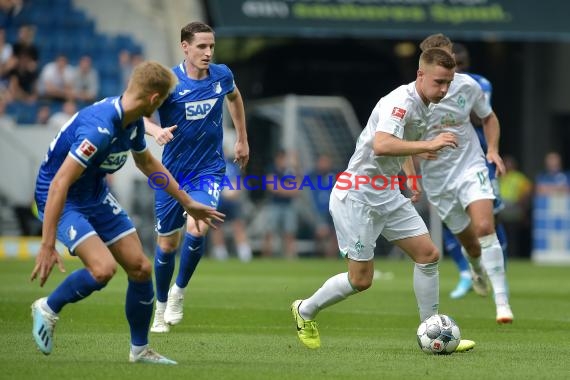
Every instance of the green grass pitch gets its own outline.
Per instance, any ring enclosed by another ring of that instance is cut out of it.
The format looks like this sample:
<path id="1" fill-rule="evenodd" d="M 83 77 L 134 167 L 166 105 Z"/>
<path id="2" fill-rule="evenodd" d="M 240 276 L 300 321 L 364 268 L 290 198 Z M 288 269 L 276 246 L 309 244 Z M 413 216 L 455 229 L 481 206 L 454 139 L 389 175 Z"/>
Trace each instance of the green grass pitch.
<path id="1" fill-rule="evenodd" d="M 217 262 L 205 259 L 200 265 L 187 291 L 184 320 L 167 334 L 151 334 L 150 345 L 161 353 L 178 361 L 179 366 L 159 366 L 128 363 L 129 335 L 124 313 L 125 275 L 121 270 L 104 290 L 77 304 L 70 304 L 62 312 L 55 332 L 54 351 L 47 357 L 36 350 L 31 333 L 30 303 L 52 289 L 65 277 L 55 269 L 44 290 L 28 280 L 33 262 L 3 261 L 0 265 L 0 379 L 285 379 L 413 379 L 424 378 L 447 379 L 570 379 L 570 285 L 567 267 L 540 267 L 527 262 L 511 261 L 508 266 L 512 306 L 516 317 L 513 325 L 499 326 L 495 323 L 492 299 L 479 297 L 472 293 L 460 300 L 451 300 L 448 296 L 458 277 L 450 260 L 444 260 L 440 269 L 440 312 L 455 317 L 464 338 L 476 340 L 477 346 L 473 351 L 445 356 L 427 356 L 417 346 L 415 332 L 419 323 L 412 287 L 412 265 L 409 260 L 397 261 L 376 260 L 376 269 L 393 274 L 393 278 L 381 277 L 370 289 L 324 311 L 318 317 L 322 342 L 321 350 L 308 350 L 298 341 L 289 308 L 294 299 L 307 297 L 332 275 L 346 270 L 345 262 L 303 259 L 297 261 L 259 260 L 246 265 L 237 261 Z M 78 260 L 70 260 L 65 262 L 68 273 L 79 266 Z"/>

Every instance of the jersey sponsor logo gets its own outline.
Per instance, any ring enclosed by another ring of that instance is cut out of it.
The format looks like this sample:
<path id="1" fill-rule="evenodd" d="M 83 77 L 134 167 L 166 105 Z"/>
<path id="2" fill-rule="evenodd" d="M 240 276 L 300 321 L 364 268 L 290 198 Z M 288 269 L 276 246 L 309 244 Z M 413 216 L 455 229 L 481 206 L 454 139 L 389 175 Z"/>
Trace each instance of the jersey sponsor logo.
<path id="1" fill-rule="evenodd" d="M 120 168 L 124 165 L 127 160 L 128 156 L 128 152 L 126 151 L 122 151 L 124 152 L 113 153 L 108 155 L 104 162 L 100 164 L 100 168 L 108 170 L 116 170 Z"/>
<path id="2" fill-rule="evenodd" d="M 215 99 L 209 99 L 201 101 L 189 102 L 185 103 L 186 120 L 197 120 L 204 119 L 209 113 L 216 103 L 218 99 L 214 98 Z"/>
<path id="3" fill-rule="evenodd" d="M 440 118 L 440 125 L 437 127 L 442 128 L 449 127 L 453 127 L 461 125 L 456 119 L 454 115 L 450 112 L 448 112 Z"/>
<path id="4" fill-rule="evenodd" d="M 97 147 L 91 142 L 86 138 L 85 138 L 76 150 L 75 153 L 81 158 L 86 161 L 88 161 L 97 151 Z"/>
<path id="5" fill-rule="evenodd" d="M 407 111 L 405 109 L 397 107 L 394 107 L 392 111 L 391 116 L 396 119 L 401 120 L 403 119 Z"/>

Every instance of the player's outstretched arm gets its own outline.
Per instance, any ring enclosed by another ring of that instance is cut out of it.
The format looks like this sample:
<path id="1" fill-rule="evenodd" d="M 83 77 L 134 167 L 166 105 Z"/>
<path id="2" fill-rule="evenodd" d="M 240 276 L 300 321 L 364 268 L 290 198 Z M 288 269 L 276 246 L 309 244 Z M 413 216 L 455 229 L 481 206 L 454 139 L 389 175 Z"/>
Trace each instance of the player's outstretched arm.
<path id="1" fill-rule="evenodd" d="M 487 161 L 495 163 L 497 167 L 496 174 L 498 176 L 503 175 L 506 171 L 503 161 L 499 154 L 500 125 L 496 115 L 493 111 L 490 115 L 482 119 L 483 129 L 488 148 L 486 157 Z"/>
<path id="2" fill-rule="evenodd" d="M 414 155 L 426 152 L 437 151 L 446 147 L 457 148 L 457 138 L 453 133 L 445 132 L 438 135 L 433 140 L 421 141 L 410 141 L 401 139 L 389 133 L 379 131 L 376 132 L 373 144 L 374 153 L 378 156 L 407 156 Z"/>
<path id="3" fill-rule="evenodd" d="M 248 143 L 243 99 L 236 85 L 233 92 L 227 95 L 226 97 L 228 101 L 228 107 L 236 132 L 236 141 L 234 149 L 234 162 L 237 163 L 241 170 L 244 170 L 249 160 L 249 147 Z"/>
<path id="4" fill-rule="evenodd" d="M 43 287 L 56 263 L 61 272 L 66 272 L 61 257 L 55 249 L 57 228 L 58 222 L 66 201 L 69 188 L 80 177 L 85 169 L 71 157 L 69 155 L 64 161 L 52 181 L 49 188 L 47 200 L 44 210 L 44 215 L 42 229 L 42 238 L 40 248 L 37 256 L 35 265 L 30 278 L 32 282 L 39 275 L 40 286 Z"/>
<path id="5" fill-rule="evenodd" d="M 217 228 L 213 221 L 224 222 L 225 215 L 212 208 L 195 201 L 182 189 L 177 181 L 165 167 L 147 150 L 140 153 L 132 152 L 136 165 L 149 179 L 156 178 L 156 174 L 160 173 L 160 179 L 165 182 L 155 185 L 165 190 L 183 206 L 188 215 L 192 216 L 195 220 L 198 228 L 198 220 L 202 220 L 212 228 Z"/>
<path id="6" fill-rule="evenodd" d="M 177 127 L 177 125 L 172 126 L 167 128 L 163 128 L 154 122 L 150 119 L 146 117 L 143 118 L 145 129 L 145 134 L 152 136 L 159 145 L 162 146 L 174 139 L 174 131 Z"/>

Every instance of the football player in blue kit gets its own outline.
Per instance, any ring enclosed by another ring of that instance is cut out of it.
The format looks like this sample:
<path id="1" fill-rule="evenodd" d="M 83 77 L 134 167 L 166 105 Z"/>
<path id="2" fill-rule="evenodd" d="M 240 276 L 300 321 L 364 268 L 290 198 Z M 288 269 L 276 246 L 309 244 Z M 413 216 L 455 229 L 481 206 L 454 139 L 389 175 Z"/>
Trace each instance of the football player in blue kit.
<path id="1" fill-rule="evenodd" d="M 165 166 L 179 181 L 183 189 L 197 201 L 209 206 L 217 207 L 225 172 L 225 160 L 222 145 L 223 135 L 222 120 L 224 99 L 226 99 L 229 112 L 236 130 L 236 142 L 234 148 L 235 161 L 243 171 L 248 161 L 249 155 L 243 100 L 234 82 L 233 74 L 226 65 L 212 63 L 215 44 L 214 30 L 203 22 L 192 22 L 181 29 L 181 46 L 185 59 L 172 69 L 179 82 L 158 110 L 161 127 L 145 118 L 146 133 L 152 135 L 159 144 L 165 144 L 162 159 Z M 198 230 L 195 223 L 186 223 L 183 208 L 166 192 L 157 189 L 155 196 L 156 229 L 158 234 L 154 265 L 155 270 L 157 301 L 151 332 L 167 333 L 172 325 L 178 324 L 183 319 L 183 303 L 185 290 L 205 250 L 205 237 L 209 225 L 201 222 Z M 175 254 L 182 240 L 178 274 L 174 283 L 170 288 L 175 266 Z"/>
<path id="2" fill-rule="evenodd" d="M 450 293 L 450 297 L 456 299 L 464 296 L 472 289 L 472 281 L 468 261 L 462 252 L 461 244 L 449 229 L 444 224 L 443 229 L 443 236 L 445 249 L 450 255 L 454 261 L 460 273 L 460 279 L 454 290 Z M 492 85 L 485 77 L 473 73 L 467 72 L 470 63 L 468 51 L 464 45 L 457 43 L 453 43 L 452 48 L 457 64 L 457 72 L 463 72 L 473 78 L 479 85 L 483 91 L 488 102 L 490 103 L 492 94 Z M 498 181 L 496 177 L 496 164 L 492 162 L 486 161 L 490 179 L 495 197 L 493 204 L 493 212 L 496 215 L 505 207 L 499 192 Z M 506 260 L 507 254 L 507 238 L 504 226 L 496 220 L 496 233 Z M 487 144 L 481 123 L 476 120 L 476 116 L 472 115 L 472 122 L 484 153 L 487 154 Z"/>
<path id="3" fill-rule="evenodd" d="M 157 172 L 161 175 L 158 185 L 162 185 L 189 215 L 207 225 L 213 226 L 214 221 L 223 221 L 223 214 L 190 198 L 186 192 L 179 190 L 179 184 L 160 162 L 152 156 L 145 144 L 143 116 L 150 116 L 165 99 L 177 81 L 170 69 L 156 62 L 143 62 L 134 69 L 127 88 L 122 96 L 106 98 L 76 113 L 61 129 L 51 144 L 37 176 L 35 194 L 39 217 L 43 221 L 42 240 L 35 266 L 31 274 L 31 281 L 39 277 L 40 286 L 44 285 L 56 263 L 64 271 L 62 260 L 55 248 L 56 238 L 66 245 L 72 254 L 80 258 L 85 267 L 70 274 L 48 297 L 41 298 L 32 303 L 33 336 L 40 351 L 48 356 L 53 348 L 53 334 L 58 315 L 65 305 L 83 300 L 92 293 L 105 287 L 116 271 L 118 262 L 128 275 L 125 310 L 131 336 L 130 362 L 165 364 L 177 364 L 148 347 L 148 335 L 152 313 L 154 294 L 151 263 L 144 254 L 141 243 L 131 220 L 110 192 L 105 179 L 106 174 L 119 170 L 125 163 L 130 150 L 138 168 L 151 180 Z"/>

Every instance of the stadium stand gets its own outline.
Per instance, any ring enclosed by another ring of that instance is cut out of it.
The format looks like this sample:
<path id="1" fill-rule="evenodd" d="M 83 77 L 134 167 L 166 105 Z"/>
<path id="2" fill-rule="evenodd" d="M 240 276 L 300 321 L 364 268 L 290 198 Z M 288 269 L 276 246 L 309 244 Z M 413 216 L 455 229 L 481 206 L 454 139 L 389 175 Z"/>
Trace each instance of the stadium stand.
<path id="1" fill-rule="evenodd" d="M 92 56 L 93 66 L 99 73 L 100 79 L 100 89 L 99 98 L 116 94 L 121 91 L 121 80 L 118 62 L 118 58 L 120 50 L 126 50 L 136 54 L 143 53 L 142 46 L 133 40 L 131 36 L 123 34 L 108 35 L 97 31 L 95 21 L 84 11 L 76 7 L 71 0 L 36 0 L 23 2 L 23 7 L 15 15 L 1 11 L 0 24 L 6 31 L 7 41 L 12 44 L 16 41 L 20 25 L 32 25 L 36 28 L 35 41 L 39 51 L 39 70 L 59 54 L 63 54 L 68 57 L 70 63 L 75 66 L 82 55 Z M 15 118 L 18 124 L 30 124 L 35 122 L 35 116 L 40 105 L 14 101 L 8 104 L 7 113 Z M 61 103 L 49 104 L 53 112 L 60 111 Z"/>

